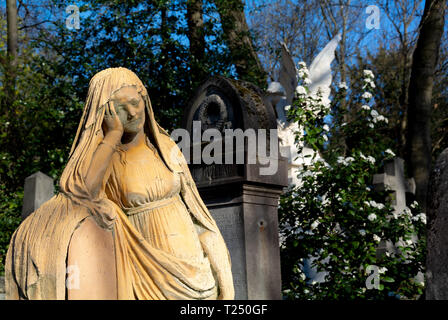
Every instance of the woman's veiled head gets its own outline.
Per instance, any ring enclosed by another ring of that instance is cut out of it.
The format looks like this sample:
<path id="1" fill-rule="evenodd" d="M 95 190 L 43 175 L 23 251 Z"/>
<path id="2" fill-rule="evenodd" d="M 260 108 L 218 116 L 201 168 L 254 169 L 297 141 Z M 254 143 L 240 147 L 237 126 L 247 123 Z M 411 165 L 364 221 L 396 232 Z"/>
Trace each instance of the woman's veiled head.
<path id="1" fill-rule="evenodd" d="M 145 122 L 145 103 L 144 99 L 140 94 L 135 86 L 126 86 L 118 90 L 111 96 L 110 101 L 123 126 L 124 133 L 129 134 L 136 134 L 142 130 Z"/>
<path id="2" fill-rule="evenodd" d="M 125 88 L 132 87 L 137 91 L 140 96 L 147 97 L 147 93 L 146 89 L 141 81 L 135 73 L 125 68 L 120 67 L 118 68 L 111 68 L 98 72 L 90 81 L 86 104 L 85 113 L 88 111 L 89 115 L 86 120 L 86 127 L 87 127 L 102 120 L 102 116 L 104 113 L 105 106 L 119 91 L 122 92 Z M 91 108 L 94 110 L 87 110 Z"/>

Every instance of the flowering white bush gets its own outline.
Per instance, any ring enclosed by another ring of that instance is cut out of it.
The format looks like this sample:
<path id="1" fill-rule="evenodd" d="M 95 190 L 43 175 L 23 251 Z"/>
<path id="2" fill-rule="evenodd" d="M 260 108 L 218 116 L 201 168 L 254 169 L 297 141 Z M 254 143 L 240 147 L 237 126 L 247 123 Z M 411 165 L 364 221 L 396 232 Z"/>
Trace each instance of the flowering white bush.
<path id="1" fill-rule="evenodd" d="M 373 175 L 383 171 L 384 162 L 396 156 L 385 137 L 380 132 L 388 123 L 387 119 L 371 106 L 375 86 L 373 72 L 364 69 L 363 91 L 349 108 L 355 116 L 347 122 L 339 107 L 348 90 L 346 83 L 340 84 L 331 105 L 323 104 L 319 94 L 310 96 L 306 81 L 308 73 L 305 63 L 299 63 L 300 85 L 296 91 L 296 98 L 288 113 L 290 120 L 298 122 L 298 127 L 304 128 L 304 133 L 297 133 L 298 146 L 306 145 L 323 154 L 324 158 L 304 166 L 300 176 L 303 184 L 288 191 L 281 199 L 279 214 L 284 294 L 287 298 L 304 299 L 383 299 L 414 298 L 422 293 L 423 284 L 414 277 L 424 269 L 424 234 L 426 218 L 415 202 L 404 212 L 396 212 L 390 205 L 387 191 L 375 192 L 372 185 Z M 369 266 L 378 266 L 380 275 L 380 289 L 366 289 L 366 271 Z M 325 272 L 324 282 L 317 282 L 307 277 L 304 271 L 304 261 L 311 259 L 318 272 Z M 382 253 L 379 249 L 383 243 L 392 249 Z M 346 148 L 341 148 L 337 139 L 344 139 Z M 330 115 L 332 119 L 331 125 L 324 120 Z"/>

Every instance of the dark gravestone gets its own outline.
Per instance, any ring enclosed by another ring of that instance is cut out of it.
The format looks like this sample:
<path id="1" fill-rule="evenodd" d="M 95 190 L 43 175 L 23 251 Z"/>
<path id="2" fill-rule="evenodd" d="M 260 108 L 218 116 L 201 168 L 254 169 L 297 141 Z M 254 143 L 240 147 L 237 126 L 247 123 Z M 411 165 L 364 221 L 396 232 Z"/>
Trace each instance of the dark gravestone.
<path id="1" fill-rule="evenodd" d="M 276 130 L 273 137 L 269 129 L 277 129 L 276 117 L 271 105 L 266 106 L 263 102 L 261 89 L 249 83 L 227 79 L 222 77 L 216 77 L 208 80 L 197 92 L 195 97 L 185 111 L 183 125 L 193 139 L 191 150 L 194 154 L 195 135 L 202 135 L 206 129 L 214 129 L 225 137 L 226 132 L 239 129 L 243 132 L 252 128 L 256 134 L 267 128 L 266 154 L 260 154 L 259 149 L 253 154 L 254 141 L 247 138 L 242 144 L 234 143 L 232 150 L 226 150 L 223 143 L 222 150 L 217 152 L 217 156 L 222 159 L 222 163 L 205 163 L 191 156 L 186 158 L 190 161 L 190 169 L 202 198 L 219 226 L 231 254 L 236 299 L 281 299 L 281 278 L 277 211 L 279 197 L 287 183 L 287 159 L 279 156 Z M 264 155 L 270 155 L 278 153 L 269 159 L 277 162 L 277 171 L 268 174 L 263 173 L 261 169 L 267 167 Z M 200 150 L 206 150 L 208 142 L 199 142 Z M 237 162 L 239 152 L 243 152 L 244 162 Z M 251 163 L 249 158 L 256 157 L 256 163 Z M 226 139 L 215 138 L 215 142 L 222 142 Z M 233 159 L 232 163 L 225 161 L 226 157 Z"/>
<path id="2" fill-rule="evenodd" d="M 54 183 L 52 178 L 38 171 L 25 179 L 23 204 L 22 211 L 22 219 L 24 219 L 33 212 L 37 209 L 45 202 L 49 200 L 54 194 Z"/>
<path id="3" fill-rule="evenodd" d="M 426 276 L 426 299 L 431 300 L 448 300 L 448 147 L 441 154 L 438 158 L 430 177 L 428 194 L 427 215 L 427 245 Z"/>
<path id="4" fill-rule="evenodd" d="M 0 276 L 0 300 L 5 300 L 5 278 L 4 276 Z"/>

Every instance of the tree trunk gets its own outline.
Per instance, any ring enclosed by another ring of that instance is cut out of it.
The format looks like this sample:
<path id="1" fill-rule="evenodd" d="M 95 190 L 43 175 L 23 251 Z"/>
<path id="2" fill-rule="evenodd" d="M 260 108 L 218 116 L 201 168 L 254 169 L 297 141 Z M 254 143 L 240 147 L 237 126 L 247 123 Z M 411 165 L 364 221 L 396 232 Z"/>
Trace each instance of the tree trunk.
<path id="1" fill-rule="evenodd" d="M 17 10 L 16 0 L 7 0 L 6 7 L 7 5 L 7 53 L 8 53 L 6 69 L 5 79 L 6 111 L 7 113 L 9 108 L 14 101 L 16 70 L 17 62 L 18 40 Z"/>
<path id="2" fill-rule="evenodd" d="M 437 61 L 439 48 L 444 27 L 444 17 L 446 5 L 445 0 L 426 0 L 424 12 L 419 28 L 420 28 L 419 36 L 413 57 L 408 97 L 409 101 L 407 116 L 406 156 L 410 174 L 413 176 L 416 182 L 416 199 L 424 210 L 426 210 L 426 201 L 428 181 L 431 165 L 431 152 L 430 119 L 432 107 L 431 103 L 434 73 Z"/>
<path id="3" fill-rule="evenodd" d="M 262 88 L 266 87 L 267 76 L 261 64 L 253 46 L 252 41 L 249 34 L 249 30 L 244 13 L 244 4 L 242 0 L 214 0 L 221 19 L 221 22 L 225 37 L 232 56 L 233 63 L 240 79 L 252 82 Z"/>
<path id="4" fill-rule="evenodd" d="M 203 82 L 206 76 L 206 70 L 204 67 L 205 45 L 204 33 L 203 6 L 202 0 L 187 0 L 187 13 L 188 35 L 190 44 L 189 48 L 190 52 L 190 66 L 192 83 L 195 86 Z"/>

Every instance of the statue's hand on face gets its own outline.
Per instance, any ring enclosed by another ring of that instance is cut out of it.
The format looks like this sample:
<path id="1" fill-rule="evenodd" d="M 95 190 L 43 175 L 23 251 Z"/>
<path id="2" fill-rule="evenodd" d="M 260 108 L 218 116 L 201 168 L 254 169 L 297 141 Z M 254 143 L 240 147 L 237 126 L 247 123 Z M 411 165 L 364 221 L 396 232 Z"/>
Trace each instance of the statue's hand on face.
<path id="1" fill-rule="evenodd" d="M 106 106 L 103 123 L 104 125 L 105 134 L 109 134 L 113 132 L 115 132 L 120 138 L 124 132 L 124 128 L 122 123 L 118 115 L 117 114 L 114 106 L 113 103 L 109 102 Z"/>
<path id="2" fill-rule="evenodd" d="M 115 92 L 111 98 L 111 102 L 113 103 L 117 115 L 120 120 L 123 127 L 124 133 L 135 134 L 142 130 L 145 120 L 145 114 L 144 109 L 145 105 L 142 97 L 139 93 L 136 88 L 132 87 L 125 87 Z"/>

